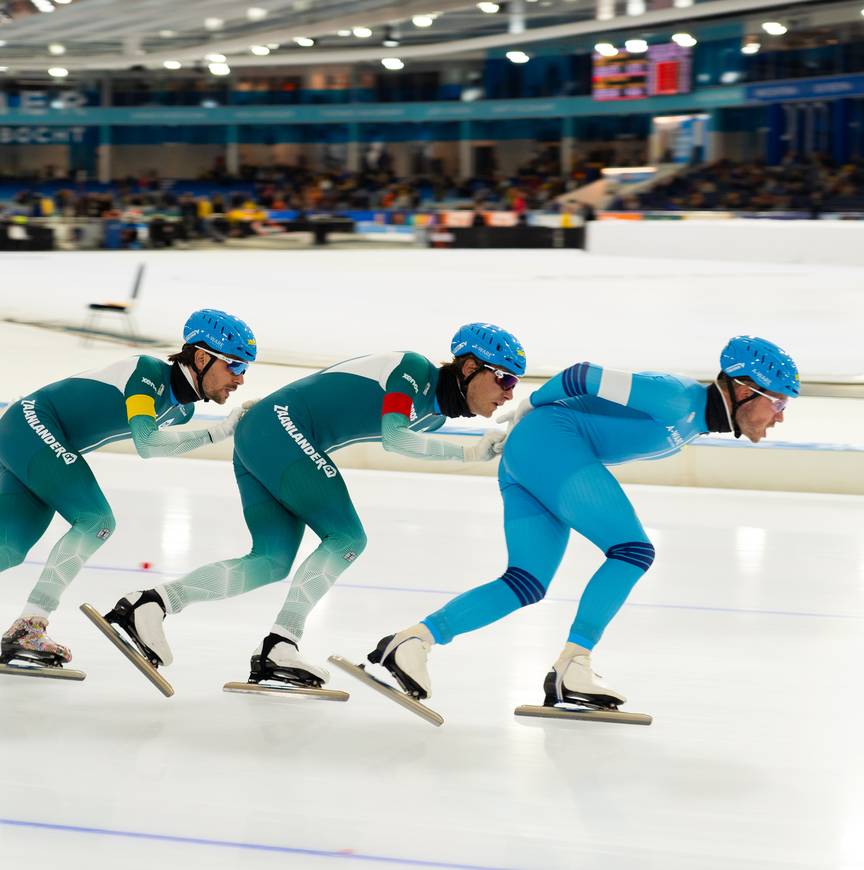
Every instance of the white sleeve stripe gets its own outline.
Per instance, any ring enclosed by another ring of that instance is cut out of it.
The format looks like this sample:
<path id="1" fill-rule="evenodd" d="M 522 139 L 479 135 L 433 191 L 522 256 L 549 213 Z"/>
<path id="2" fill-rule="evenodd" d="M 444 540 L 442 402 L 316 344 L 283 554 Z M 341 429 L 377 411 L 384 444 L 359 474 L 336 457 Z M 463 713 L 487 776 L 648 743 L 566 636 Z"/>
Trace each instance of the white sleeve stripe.
<path id="1" fill-rule="evenodd" d="M 602 368 L 601 379 L 597 395 L 600 398 L 623 405 L 628 403 L 631 391 L 632 381 L 632 373 L 628 372 Z"/>

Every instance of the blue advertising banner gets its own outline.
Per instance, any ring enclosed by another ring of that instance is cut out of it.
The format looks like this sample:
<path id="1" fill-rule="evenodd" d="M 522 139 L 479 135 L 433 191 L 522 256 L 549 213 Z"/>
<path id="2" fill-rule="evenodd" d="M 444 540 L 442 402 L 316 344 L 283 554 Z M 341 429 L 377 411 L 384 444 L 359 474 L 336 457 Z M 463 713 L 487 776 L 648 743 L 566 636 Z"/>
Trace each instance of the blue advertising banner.
<path id="1" fill-rule="evenodd" d="M 827 99 L 851 96 L 864 95 L 864 74 L 784 81 L 745 86 L 745 101 L 776 102 L 815 99 Z"/>

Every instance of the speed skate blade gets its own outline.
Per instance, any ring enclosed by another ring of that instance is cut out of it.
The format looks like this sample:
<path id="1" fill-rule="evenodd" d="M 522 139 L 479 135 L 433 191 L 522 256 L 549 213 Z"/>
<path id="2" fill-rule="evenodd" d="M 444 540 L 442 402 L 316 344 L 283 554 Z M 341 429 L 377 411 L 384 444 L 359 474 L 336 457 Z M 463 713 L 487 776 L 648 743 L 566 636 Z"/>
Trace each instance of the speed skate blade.
<path id="1" fill-rule="evenodd" d="M 515 715 L 520 716 L 556 719 L 581 720 L 640 725 L 650 725 L 654 719 L 648 714 L 626 712 L 617 710 L 572 709 L 550 706 L 523 705 L 516 708 Z"/>
<path id="2" fill-rule="evenodd" d="M 76 681 L 81 681 L 85 679 L 87 673 L 77 670 L 67 669 L 61 666 L 47 666 L 20 664 L 0 664 L 0 674 L 9 675 Z"/>
<path id="3" fill-rule="evenodd" d="M 367 673 L 363 666 L 359 666 L 338 655 L 331 655 L 327 660 L 344 671 L 403 707 L 432 724 L 439 727 L 443 724 L 444 720 L 441 715 L 410 696 Z"/>
<path id="4" fill-rule="evenodd" d="M 170 697 L 174 694 L 174 690 L 170 683 L 162 677 L 154 667 L 127 641 L 90 605 L 85 603 L 81 605 L 80 609 L 84 614 L 97 628 L 165 697 Z"/>
<path id="5" fill-rule="evenodd" d="M 239 693 L 282 696 L 290 696 L 305 697 L 313 699 L 344 702 L 348 700 L 350 696 L 347 692 L 337 690 L 319 689 L 309 687 L 291 686 L 278 686 L 245 682 L 228 682 L 223 687 L 223 691 L 233 693 Z"/>

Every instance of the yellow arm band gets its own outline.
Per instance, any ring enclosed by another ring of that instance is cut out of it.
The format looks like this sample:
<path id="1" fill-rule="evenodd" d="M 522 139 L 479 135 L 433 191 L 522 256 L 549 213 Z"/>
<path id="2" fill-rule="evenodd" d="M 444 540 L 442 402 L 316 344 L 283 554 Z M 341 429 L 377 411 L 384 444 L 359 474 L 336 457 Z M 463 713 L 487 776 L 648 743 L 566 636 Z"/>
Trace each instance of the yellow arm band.
<path id="1" fill-rule="evenodd" d="M 155 419 L 156 415 L 155 410 L 155 402 L 152 397 L 144 395 L 135 395 L 126 399 L 127 419 L 131 421 L 133 417 L 140 416 L 148 416 Z"/>

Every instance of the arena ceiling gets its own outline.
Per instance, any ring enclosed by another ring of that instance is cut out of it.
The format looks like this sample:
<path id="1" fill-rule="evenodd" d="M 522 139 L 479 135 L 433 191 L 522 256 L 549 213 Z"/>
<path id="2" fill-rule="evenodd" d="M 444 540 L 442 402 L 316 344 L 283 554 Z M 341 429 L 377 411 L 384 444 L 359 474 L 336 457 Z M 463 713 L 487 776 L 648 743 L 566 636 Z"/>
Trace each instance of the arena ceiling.
<path id="1" fill-rule="evenodd" d="M 790 10 L 821 5 L 813 0 L 495 0 L 496 11 L 487 4 L 459 0 L 246 0 L 0 0 L 0 73 L 46 72 L 49 67 L 94 71 L 162 68 L 166 61 L 187 66 L 203 63 L 210 54 L 223 54 L 232 68 L 314 65 L 379 60 L 384 57 L 417 58 L 453 57 L 496 48 L 527 48 L 536 42 L 580 34 L 674 25 L 724 15 Z"/>

